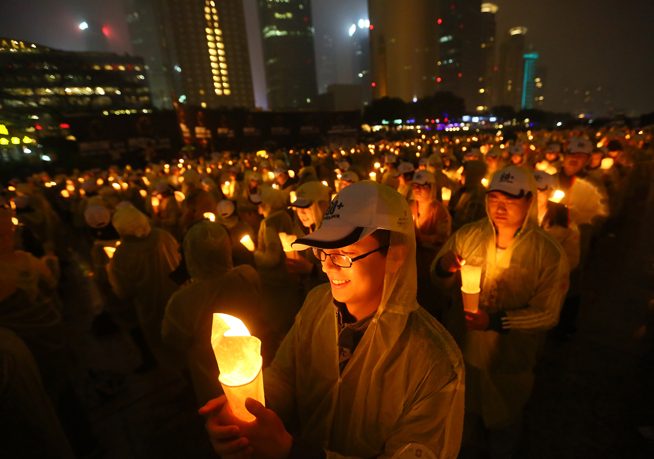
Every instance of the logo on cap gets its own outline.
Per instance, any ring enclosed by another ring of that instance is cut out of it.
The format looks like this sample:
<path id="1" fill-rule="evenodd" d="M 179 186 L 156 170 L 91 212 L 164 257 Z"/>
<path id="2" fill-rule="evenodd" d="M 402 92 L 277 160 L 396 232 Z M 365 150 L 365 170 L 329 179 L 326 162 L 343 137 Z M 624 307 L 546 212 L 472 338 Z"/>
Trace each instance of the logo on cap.
<path id="1" fill-rule="evenodd" d="M 541 182 L 543 177 L 540 175 L 536 175 L 534 176 L 536 181 Z"/>
<path id="2" fill-rule="evenodd" d="M 340 210 L 345 205 L 336 199 L 334 199 L 330 204 L 325 214 L 324 219 L 324 220 L 328 220 L 334 218 L 339 218 L 341 214 L 335 214 L 336 210 Z"/>
<path id="3" fill-rule="evenodd" d="M 508 172 L 504 172 L 506 173 L 502 173 L 499 180 L 499 183 L 513 183 L 514 179 L 514 177 Z"/>

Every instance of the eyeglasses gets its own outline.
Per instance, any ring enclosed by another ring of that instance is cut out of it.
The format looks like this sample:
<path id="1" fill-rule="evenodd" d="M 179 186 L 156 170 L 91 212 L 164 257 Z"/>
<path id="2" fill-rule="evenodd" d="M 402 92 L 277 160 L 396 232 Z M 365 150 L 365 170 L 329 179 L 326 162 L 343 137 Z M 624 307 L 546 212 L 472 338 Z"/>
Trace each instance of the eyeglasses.
<path id="1" fill-rule="evenodd" d="M 324 250 L 317 248 L 313 247 L 313 252 L 317 259 L 324 263 L 327 259 L 328 256 L 334 265 L 341 268 L 350 268 L 354 262 L 362 259 L 374 253 L 390 247 L 390 245 L 384 245 L 386 246 L 381 246 L 372 251 L 359 256 L 354 258 L 350 258 L 349 256 L 338 254 L 327 254 Z"/>

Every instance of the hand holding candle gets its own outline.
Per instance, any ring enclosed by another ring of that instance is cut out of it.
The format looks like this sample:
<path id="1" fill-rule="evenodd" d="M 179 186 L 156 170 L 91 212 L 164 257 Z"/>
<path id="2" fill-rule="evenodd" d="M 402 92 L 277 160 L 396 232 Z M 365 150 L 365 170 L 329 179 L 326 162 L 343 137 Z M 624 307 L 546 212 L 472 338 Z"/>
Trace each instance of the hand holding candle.
<path id="1" fill-rule="evenodd" d="M 245 407 L 245 401 L 248 397 L 256 400 L 265 405 L 263 386 L 261 348 L 261 341 L 257 338 L 251 336 L 247 328 L 240 319 L 229 315 L 215 313 L 213 318 L 211 342 L 220 372 L 219 379 L 234 415 L 243 421 L 251 422 L 256 419 Z"/>

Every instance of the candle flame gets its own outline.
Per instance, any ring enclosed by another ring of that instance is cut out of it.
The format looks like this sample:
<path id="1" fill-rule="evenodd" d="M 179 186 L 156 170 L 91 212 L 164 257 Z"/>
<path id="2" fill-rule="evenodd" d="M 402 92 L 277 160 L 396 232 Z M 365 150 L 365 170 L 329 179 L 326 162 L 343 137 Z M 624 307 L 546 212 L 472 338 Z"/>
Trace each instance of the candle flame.
<path id="1" fill-rule="evenodd" d="M 559 203 L 565 197 L 565 193 L 561 190 L 556 190 L 550 200 L 556 203 Z"/>
<path id="2" fill-rule="evenodd" d="M 17 226 L 19 223 L 18 219 L 16 217 L 12 217 L 11 220 L 13 225 Z"/>
<path id="3" fill-rule="evenodd" d="M 249 251 L 253 252 L 255 249 L 254 243 L 253 242 L 249 235 L 245 235 L 240 241 Z"/>
<path id="4" fill-rule="evenodd" d="M 205 212 L 203 215 L 204 218 L 212 222 L 215 222 L 216 218 L 215 214 L 211 212 Z"/>
<path id="5" fill-rule="evenodd" d="M 143 199 L 144 198 L 147 196 L 147 191 L 143 189 L 141 189 L 140 191 L 139 189 L 139 193 Z"/>
<path id="6" fill-rule="evenodd" d="M 297 196 L 295 191 L 291 191 L 290 194 L 290 202 L 293 203 L 297 200 Z"/>
<path id="7" fill-rule="evenodd" d="M 69 194 L 68 190 L 61 190 L 61 196 L 65 198 L 69 198 L 70 196 L 70 192 Z"/>
<path id="8" fill-rule="evenodd" d="M 181 204 L 185 199 L 185 196 L 183 192 L 179 191 L 175 191 L 174 194 L 176 201 Z"/>
<path id="9" fill-rule="evenodd" d="M 105 252 L 108 257 L 108 258 L 112 259 L 116 250 L 116 248 L 114 247 L 105 246 L 104 249 Z"/>

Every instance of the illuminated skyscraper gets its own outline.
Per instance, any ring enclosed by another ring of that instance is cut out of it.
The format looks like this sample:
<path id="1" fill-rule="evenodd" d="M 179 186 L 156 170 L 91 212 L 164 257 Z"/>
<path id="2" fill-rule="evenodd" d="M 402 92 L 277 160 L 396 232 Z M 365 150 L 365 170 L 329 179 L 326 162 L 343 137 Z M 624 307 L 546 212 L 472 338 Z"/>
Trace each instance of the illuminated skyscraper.
<path id="1" fill-rule="evenodd" d="M 130 34 L 135 51 L 142 53 L 153 73 L 153 95 L 167 108 L 175 99 L 186 104 L 206 108 L 235 107 L 254 108 L 254 97 L 242 0 L 131 0 L 127 3 L 129 24 L 131 20 Z"/>
<path id="2" fill-rule="evenodd" d="M 473 110 L 479 106 L 482 98 L 480 91 L 483 87 L 484 63 L 482 59 L 482 9 L 480 0 L 451 0 L 443 5 L 439 27 L 440 52 L 438 62 L 441 81 L 438 89 L 452 92 L 465 100 L 467 110 Z"/>
<path id="3" fill-rule="evenodd" d="M 360 19 L 356 24 L 352 24 L 349 30 L 349 34 L 352 41 L 352 50 L 353 54 L 352 67 L 352 84 L 361 84 L 362 88 L 363 101 L 367 103 L 371 101 L 372 93 L 371 86 L 370 55 L 370 41 L 369 37 L 370 27 L 370 20 Z"/>
<path id="4" fill-rule="evenodd" d="M 313 29 L 312 25 L 310 0 L 258 0 L 260 24 L 262 31 L 262 39 L 267 88 L 268 107 L 272 109 L 289 109 L 307 106 L 318 96 L 317 85 Z"/>
<path id="5" fill-rule="evenodd" d="M 320 95 L 321 94 L 325 93 L 330 85 L 337 83 L 337 65 L 336 52 L 332 37 L 329 35 L 323 35 L 321 39 L 317 43 L 317 53 L 318 59 L 316 68 L 317 76 L 317 81 Z"/>
<path id="6" fill-rule="evenodd" d="M 537 86 L 536 65 L 539 55 L 535 52 L 524 54 L 524 70 L 521 109 L 530 109 L 534 107 L 536 100 L 536 90 Z"/>
<path id="7" fill-rule="evenodd" d="M 508 36 L 502 44 L 500 50 L 498 70 L 499 74 L 498 91 L 500 105 L 505 105 L 512 106 L 515 110 L 519 110 L 522 106 L 522 99 L 524 83 L 524 72 L 525 36 L 527 32 L 527 27 L 515 27 L 509 30 Z"/>
<path id="8" fill-rule="evenodd" d="M 498 6 L 491 3 L 483 3 L 481 6 L 481 37 L 482 79 L 479 91 L 481 95 L 479 102 L 480 106 L 489 108 L 497 104 L 496 84 L 497 80 L 496 51 L 495 41 L 496 35 L 496 23 L 495 16 L 498 10 Z"/>
<path id="9" fill-rule="evenodd" d="M 398 97 L 406 101 L 434 94 L 437 90 L 439 48 L 438 23 L 438 2 L 430 0 L 392 1 L 386 0 L 369 0 L 371 66 L 373 98 L 380 98 L 385 96 Z"/>

